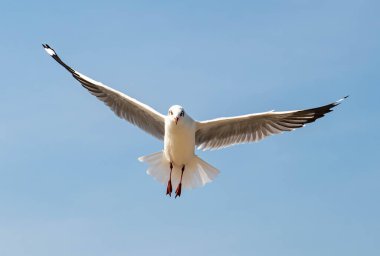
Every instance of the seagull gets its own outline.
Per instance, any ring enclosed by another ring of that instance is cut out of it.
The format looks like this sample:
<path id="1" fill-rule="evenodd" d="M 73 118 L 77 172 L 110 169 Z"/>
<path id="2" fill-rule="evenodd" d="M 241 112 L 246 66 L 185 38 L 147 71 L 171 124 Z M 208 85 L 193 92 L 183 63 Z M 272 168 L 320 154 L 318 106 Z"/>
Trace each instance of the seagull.
<path id="1" fill-rule="evenodd" d="M 219 149 L 239 144 L 259 141 L 271 135 L 300 128 L 322 117 L 329 112 L 348 96 L 337 101 L 323 106 L 309 109 L 278 112 L 273 111 L 230 117 L 226 117 L 203 121 L 196 121 L 186 112 L 182 106 L 176 105 L 170 107 L 166 116 L 161 114 L 149 106 L 123 93 L 111 88 L 80 73 L 63 62 L 54 49 L 47 44 L 43 44 L 45 51 L 62 66 L 86 89 L 109 107 L 118 117 L 122 118 L 155 137 L 164 141 L 164 147 L 162 151 L 138 158 L 138 160 L 148 164 L 147 174 L 153 176 L 157 181 L 166 184 L 166 195 L 172 196 L 173 184 L 177 184 L 175 192 L 175 198 L 181 196 L 182 188 L 192 188 L 201 187 L 210 182 L 219 174 L 219 170 L 201 159 L 195 153 L 195 149 L 206 150 Z"/>

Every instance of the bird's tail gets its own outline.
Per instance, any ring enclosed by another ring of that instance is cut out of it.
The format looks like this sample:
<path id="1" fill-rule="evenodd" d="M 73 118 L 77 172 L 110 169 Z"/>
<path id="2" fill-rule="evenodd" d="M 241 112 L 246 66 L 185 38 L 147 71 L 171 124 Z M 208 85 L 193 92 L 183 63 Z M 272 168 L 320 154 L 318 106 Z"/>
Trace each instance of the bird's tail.
<path id="1" fill-rule="evenodd" d="M 195 156 L 190 162 L 186 164 L 185 169 L 182 180 L 182 188 L 192 188 L 201 187 L 210 182 L 219 174 L 218 170 L 197 156 Z M 139 161 L 147 163 L 149 166 L 147 170 L 147 174 L 151 175 L 158 181 L 164 184 L 167 184 L 170 174 L 170 163 L 165 157 L 162 151 L 138 158 Z M 176 187 L 180 180 L 181 172 L 181 166 L 174 166 L 172 172 L 172 182 L 174 187 Z"/>

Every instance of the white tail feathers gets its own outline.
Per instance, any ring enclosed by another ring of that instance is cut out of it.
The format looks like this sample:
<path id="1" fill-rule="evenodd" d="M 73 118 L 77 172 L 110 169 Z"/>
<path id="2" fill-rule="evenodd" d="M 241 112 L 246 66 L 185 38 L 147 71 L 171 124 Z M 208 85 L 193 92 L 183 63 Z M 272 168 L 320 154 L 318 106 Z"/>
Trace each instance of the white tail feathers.
<path id="1" fill-rule="evenodd" d="M 194 188 L 203 186 L 208 183 L 212 181 L 219 173 L 217 169 L 204 161 L 197 156 L 196 156 L 186 165 L 182 180 L 182 188 Z M 170 163 L 165 157 L 162 151 L 138 158 L 138 160 L 142 162 L 146 162 L 149 166 L 147 173 L 152 176 L 158 181 L 164 184 L 168 183 L 170 172 Z M 172 182 L 175 187 L 179 183 L 181 174 L 181 166 L 174 166 L 172 173 Z"/>

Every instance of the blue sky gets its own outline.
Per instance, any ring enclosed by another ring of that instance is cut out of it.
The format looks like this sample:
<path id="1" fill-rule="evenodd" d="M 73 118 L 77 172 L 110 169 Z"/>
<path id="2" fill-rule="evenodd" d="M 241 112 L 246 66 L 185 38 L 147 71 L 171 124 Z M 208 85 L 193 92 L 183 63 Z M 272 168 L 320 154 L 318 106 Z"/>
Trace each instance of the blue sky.
<path id="1" fill-rule="evenodd" d="M 0 52 L 2 76 L 0 106 L 0 255 L 31 256 L 96 255 L 263 255 L 267 256 L 294 255 L 380 255 L 379 155 L 379 98 L 380 22 L 378 1 L 108 1 L 69 1 L 4 1 L 0 2 L 2 31 Z M 162 148 L 162 143 L 115 116 L 111 111 L 89 94 L 43 51 L 41 43 L 50 43 L 67 63 L 87 75 L 146 103 L 164 113 L 173 104 L 181 104 L 192 117 L 199 120 L 271 110 L 287 110 L 313 107 L 332 102 L 348 94 L 352 96 L 325 118 L 294 132 L 271 137 L 259 143 L 237 146 L 218 151 L 198 152 L 201 157 L 222 171 L 214 183 L 203 188 L 184 192 L 180 199 L 166 198 L 165 187 L 145 174 L 146 166 L 137 161 L 137 157 L 155 152 Z"/>

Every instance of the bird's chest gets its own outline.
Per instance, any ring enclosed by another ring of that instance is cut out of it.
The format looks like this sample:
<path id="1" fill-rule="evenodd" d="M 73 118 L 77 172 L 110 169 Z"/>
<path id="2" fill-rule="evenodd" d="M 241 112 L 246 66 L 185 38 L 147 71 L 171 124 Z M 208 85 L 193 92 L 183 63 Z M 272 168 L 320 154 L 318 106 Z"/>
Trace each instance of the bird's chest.
<path id="1" fill-rule="evenodd" d="M 194 155 L 195 141 L 195 131 L 193 128 L 185 127 L 187 128 L 173 127 L 165 131 L 165 137 L 164 142 L 165 146 L 164 148 L 165 154 L 169 161 L 171 161 L 175 164 L 179 166 L 185 164 L 192 159 Z"/>

